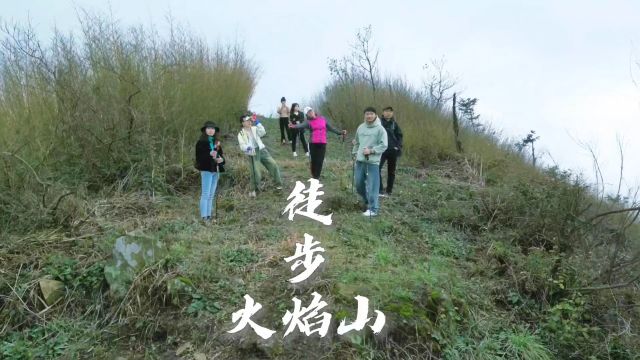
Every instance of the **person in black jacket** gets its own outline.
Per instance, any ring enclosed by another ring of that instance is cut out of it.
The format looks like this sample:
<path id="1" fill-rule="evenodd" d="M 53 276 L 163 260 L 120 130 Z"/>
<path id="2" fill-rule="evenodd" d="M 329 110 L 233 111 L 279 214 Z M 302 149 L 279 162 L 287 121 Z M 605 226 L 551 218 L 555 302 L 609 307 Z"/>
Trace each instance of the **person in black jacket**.
<path id="1" fill-rule="evenodd" d="M 304 129 L 299 129 L 291 128 L 290 131 L 291 137 L 291 141 L 293 156 L 297 157 L 296 147 L 298 136 L 303 147 L 307 157 L 309 156 L 309 150 L 308 145 L 304 136 Z M 298 103 L 293 103 L 291 107 L 290 118 L 290 123 L 294 125 L 300 124 L 304 122 L 304 114 L 300 111 Z"/>
<path id="2" fill-rule="evenodd" d="M 202 188 L 200 200 L 200 215 L 204 222 L 211 221 L 212 208 L 214 207 L 213 200 L 216 192 L 219 174 L 224 171 L 224 167 L 225 161 L 223 155 L 223 151 L 219 141 L 216 139 L 219 135 L 219 129 L 213 122 L 207 121 L 201 129 L 201 135 L 195 146 L 195 154 L 196 160 L 195 167 L 200 171 L 202 183 Z"/>
<path id="3" fill-rule="evenodd" d="M 383 126 L 387 132 L 388 144 L 387 150 L 382 155 L 380 161 L 380 185 L 379 196 L 384 197 L 392 194 L 398 157 L 400 157 L 403 144 L 403 133 L 395 120 L 392 107 L 389 106 L 383 109 L 383 117 L 381 120 Z M 386 161 L 388 161 L 386 194 L 383 188 L 382 171 Z"/>

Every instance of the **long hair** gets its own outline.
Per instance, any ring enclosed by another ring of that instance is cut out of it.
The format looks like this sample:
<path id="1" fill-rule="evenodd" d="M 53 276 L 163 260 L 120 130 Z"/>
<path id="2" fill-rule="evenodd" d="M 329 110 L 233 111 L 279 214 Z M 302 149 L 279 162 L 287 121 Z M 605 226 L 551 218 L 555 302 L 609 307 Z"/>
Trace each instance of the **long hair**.
<path id="1" fill-rule="evenodd" d="M 290 112 L 291 111 L 292 113 L 297 105 L 299 108 L 299 104 L 297 103 L 292 103 L 291 108 Z"/>
<path id="2" fill-rule="evenodd" d="M 201 134 L 199 138 L 200 141 L 208 141 L 208 137 L 209 137 L 206 133 L 206 129 L 202 131 L 201 130 Z M 214 140 L 214 144 L 217 135 L 217 131 L 213 136 Z"/>
<path id="3" fill-rule="evenodd" d="M 206 129 L 204 129 L 201 133 L 200 138 L 199 136 L 199 141 L 209 142 L 208 137 L 209 137 L 206 133 Z M 218 139 L 218 133 L 217 130 L 213 136 L 212 135 L 214 147 L 216 150 L 220 147 L 217 145 Z"/>

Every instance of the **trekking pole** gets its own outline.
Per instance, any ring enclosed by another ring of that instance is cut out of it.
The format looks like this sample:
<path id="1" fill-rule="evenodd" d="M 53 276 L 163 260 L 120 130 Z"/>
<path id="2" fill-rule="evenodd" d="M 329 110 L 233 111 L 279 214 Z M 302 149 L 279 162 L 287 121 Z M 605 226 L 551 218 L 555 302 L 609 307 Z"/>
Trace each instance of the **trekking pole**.
<path id="1" fill-rule="evenodd" d="M 254 158 L 252 155 L 248 155 L 248 156 L 251 160 L 251 177 L 254 182 L 256 180 L 255 172 L 254 159 Z M 253 187 L 257 189 L 257 184 L 254 183 L 253 186 Z"/>
<path id="2" fill-rule="evenodd" d="M 365 171 L 366 181 L 365 186 L 368 190 L 369 186 L 367 185 L 371 183 L 371 179 L 369 177 L 368 165 L 369 155 L 365 155 L 365 161 L 366 159 L 367 163 L 365 163 Z M 371 222 L 372 215 L 371 210 L 372 209 L 368 209 L 369 213 L 369 221 Z M 367 196 L 369 196 L 371 195 L 367 192 L 366 191 Z M 367 147 L 367 149 L 371 149 L 371 147 Z M 376 196 L 378 195 L 376 194 L 375 194 Z M 371 205 L 373 204 L 368 204 Z"/>
<path id="3" fill-rule="evenodd" d="M 352 164 L 352 173 L 350 183 L 352 194 L 355 194 L 355 166 L 356 156 L 354 156 L 349 149 L 348 142 L 347 144 L 347 148 Z M 344 143 L 345 136 L 343 136 L 343 141 Z M 355 139 L 351 142 L 355 141 Z"/>
<path id="4" fill-rule="evenodd" d="M 218 178 L 217 182 L 219 182 L 220 172 L 219 167 L 219 163 L 216 161 L 219 156 L 217 152 L 220 150 L 220 146 L 218 141 L 218 143 L 214 145 L 214 150 L 216 153 L 215 157 L 214 155 L 214 160 L 216 167 L 216 173 Z M 215 222 L 217 219 L 217 200 L 218 184 L 216 184 L 216 191 L 214 192 L 214 196 L 213 213 L 212 220 Z"/>
<path id="5" fill-rule="evenodd" d="M 217 220 L 217 197 L 218 199 L 217 191 L 217 187 L 216 189 L 216 193 L 214 195 L 214 211 L 213 218 L 216 222 Z"/>
<path id="6" fill-rule="evenodd" d="M 355 180 L 355 166 L 356 158 L 352 155 L 351 154 L 352 160 L 352 171 L 351 182 L 351 186 L 352 194 L 355 194 L 355 184 L 354 186 Z"/>
<path id="7" fill-rule="evenodd" d="M 344 132 L 341 136 L 341 138 L 343 146 L 344 146 L 345 142 L 345 139 L 346 135 Z M 351 186 L 353 189 L 353 180 L 352 178 L 351 181 Z M 353 175 L 353 170 L 352 173 Z M 353 178 L 353 176 L 351 177 Z M 347 149 L 348 151 L 348 148 Z M 349 153 L 350 155 L 350 152 Z"/>
<path id="8" fill-rule="evenodd" d="M 214 221 L 217 221 L 217 197 L 219 180 L 220 176 L 219 167 L 218 163 L 216 163 L 216 170 L 218 177 L 218 184 L 216 184 L 216 190 L 214 194 L 214 208 L 213 217 Z"/>

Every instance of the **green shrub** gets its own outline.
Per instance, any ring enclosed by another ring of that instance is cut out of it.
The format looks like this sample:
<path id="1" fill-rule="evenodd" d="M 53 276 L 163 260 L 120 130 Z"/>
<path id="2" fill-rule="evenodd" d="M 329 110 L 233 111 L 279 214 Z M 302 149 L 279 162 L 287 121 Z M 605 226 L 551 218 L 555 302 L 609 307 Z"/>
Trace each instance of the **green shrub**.
<path id="1" fill-rule="evenodd" d="M 587 187 L 579 181 L 568 183 L 565 179 L 537 176 L 539 177 L 518 179 L 514 183 L 486 189 L 482 194 L 476 209 L 479 213 L 480 221 L 487 224 L 489 228 L 512 229 L 516 231 L 516 242 L 524 248 L 533 247 L 541 247 L 547 249 L 556 247 L 562 252 L 570 250 L 580 243 L 581 236 L 586 228 L 580 217 L 583 213 L 592 199 Z"/>
<path id="2" fill-rule="evenodd" d="M 568 299 L 565 299 L 549 309 L 546 316 L 545 321 L 542 326 L 543 334 L 547 343 L 551 345 L 555 353 L 562 358 L 566 358 L 580 354 L 579 358 L 585 358 L 591 354 L 584 350 L 589 349 L 589 345 L 594 343 L 601 330 L 596 326 L 591 325 L 590 311 L 584 298 L 578 295 Z"/>

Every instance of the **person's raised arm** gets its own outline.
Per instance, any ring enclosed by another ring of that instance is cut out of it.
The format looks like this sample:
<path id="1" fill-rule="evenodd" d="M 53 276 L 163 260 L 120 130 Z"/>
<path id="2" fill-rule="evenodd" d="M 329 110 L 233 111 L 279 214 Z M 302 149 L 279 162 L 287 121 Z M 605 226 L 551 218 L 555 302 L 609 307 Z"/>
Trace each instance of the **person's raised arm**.
<path id="1" fill-rule="evenodd" d="M 260 137 L 264 137 L 266 135 L 266 131 L 263 125 L 258 121 L 256 121 L 255 126 L 257 131 L 256 131 L 258 136 Z"/>
<path id="2" fill-rule="evenodd" d="M 309 123 L 308 120 L 303 120 L 305 121 L 299 124 L 289 124 L 289 128 L 300 129 L 309 129 L 311 128 Z"/>
<path id="3" fill-rule="evenodd" d="M 330 122 L 328 121 L 326 122 L 327 128 L 328 130 L 338 135 L 342 135 L 344 133 L 343 130 L 340 130 L 332 126 Z"/>

